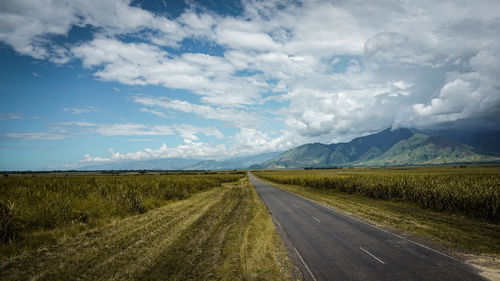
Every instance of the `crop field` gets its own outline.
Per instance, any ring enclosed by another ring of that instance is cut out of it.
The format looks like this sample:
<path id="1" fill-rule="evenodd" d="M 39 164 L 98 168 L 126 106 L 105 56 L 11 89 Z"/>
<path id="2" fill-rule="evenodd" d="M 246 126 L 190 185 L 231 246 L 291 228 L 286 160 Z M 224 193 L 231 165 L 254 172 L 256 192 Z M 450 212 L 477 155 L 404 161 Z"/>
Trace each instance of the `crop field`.
<path id="1" fill-rule="evenodd" d="M 40 279 L 44 280 L 105 279 L 129 280 L 188 279 L 228 280 L 243 279 L 264 279 L 266 275 L 278 280 L 298 279 L 299 274 L 289 260 L 283 244 L 275 232 L 274 225 L 267 210 L 242 172 L 220 172 L 203 174 L 123 174 L 117 175 L 81 174 L 13 175 L 0 179 L 1 223 L 2 237 L 0 267 L 0 280 L 11 280 Z"/>
<path id="2" fill-rule="evenodd" d="M 276 171 L 254 173 L 260 177 L 277 183 L 300 186 L 315 189 L 333 189 L 343 192 L 361 194 L 370 198 L 411 202 L 417 203 L 420 207 L 440 211 L 447 211 L 456 212 L 490 221 L 496 223 L 500 222 L 500 168 L 496 166 L 487 166 L 483 167 L 445 167 L 374 169 L 347 169 Z"/>
<path id="3" fill-rule="evenodd" d="M 121 218 L 132 215 L 143 213 L 160 206 L 169 201 L 185 199 L 195 193 L 215 187 L 220 187 L 222 183 L 235 181 L 245 175 L 241 173 L 235 174 L 226 174 L 222 173 L 205 175 L 181 175 L 177 174 L 155 175 L 136 175 L 124 174 L 114 175 L 58 174 L 14 175 L 0 178 L 0 208 L 2 216 L 2 225 L 1 242 L 5 243 L 23 238 L 23 234 L 28 234 L 33 231 L 48 230 L 78 223 L 90 224 L 94 225 L 100 221 L 112 218 Z"/>

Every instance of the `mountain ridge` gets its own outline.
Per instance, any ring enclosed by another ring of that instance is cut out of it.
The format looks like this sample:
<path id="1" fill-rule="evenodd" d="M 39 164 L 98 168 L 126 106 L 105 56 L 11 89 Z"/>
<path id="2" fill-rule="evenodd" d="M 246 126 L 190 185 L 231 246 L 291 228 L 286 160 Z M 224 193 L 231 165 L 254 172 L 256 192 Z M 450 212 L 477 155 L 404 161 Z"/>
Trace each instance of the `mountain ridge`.
<path id="1" fill-rule="evenodd" d="M 406 128 L 388 129 L 374 134 L 356 138 L 349 142 L 326 144 L 317 143 L 305 144 L 289 150 L 280 155 L 261 164 L 252 166 L 253 169 L 316 168 L 354 166 L 418 165 L 427 165 L 461 163 L 495 162 L 500 160 L 500 146 L 494 146 L 495 141 L 490 139 L 500 135 L 497 131 L 488 133 L 476 138 L 469 131 L 470 136 L 449 130 L 441 135 L 451 135 L 455 137 L 450 139 L 437 135 L 429 135 L 429 131 Z M 464 139 L 473 144 L 487 144 L 476 147 L 455 140 Z M 486 150 L 485 147 L 494 149 Z"/>

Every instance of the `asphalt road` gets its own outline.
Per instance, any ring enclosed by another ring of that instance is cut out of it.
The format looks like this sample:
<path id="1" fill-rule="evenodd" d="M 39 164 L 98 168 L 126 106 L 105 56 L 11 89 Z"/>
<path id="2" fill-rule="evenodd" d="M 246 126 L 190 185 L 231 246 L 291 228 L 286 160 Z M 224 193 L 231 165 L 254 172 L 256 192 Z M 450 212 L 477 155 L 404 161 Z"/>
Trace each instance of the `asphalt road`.
<path id="1" fill-rule="evenodd" d="M 459 261 L 424 246 L 395 235 L 304 198 L 265 183 L 250 175 L 251 180 L 260 196 L 271 211 L 275 220 L 285 233 L 291 253 L 295 252 L 298 257 L 305 278 L 311 280 L 398 280 L 437 280 L 441 281 L 478 280 L 486 280 L 477 274 L 473 268 Z"/>

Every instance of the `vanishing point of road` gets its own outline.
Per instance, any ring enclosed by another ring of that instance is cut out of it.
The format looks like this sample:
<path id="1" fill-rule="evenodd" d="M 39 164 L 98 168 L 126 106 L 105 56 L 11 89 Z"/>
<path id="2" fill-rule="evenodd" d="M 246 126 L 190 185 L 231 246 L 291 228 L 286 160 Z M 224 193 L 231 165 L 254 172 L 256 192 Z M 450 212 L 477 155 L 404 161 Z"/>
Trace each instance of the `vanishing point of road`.
<path id="1" fill-rule="evenodd" d="M 427 247 L 403 238 L 299 196 L 260 181 L 250 174 L 250 178 L 258 193 L 272 213 L 275 220 L 285 233 L 289 250 L 296 256 L 306 280 L 382 280 L 386 281 L 423 280 L 455 281 L 466 280 L 485 280 L 475 272 L 472 267 Z"/>

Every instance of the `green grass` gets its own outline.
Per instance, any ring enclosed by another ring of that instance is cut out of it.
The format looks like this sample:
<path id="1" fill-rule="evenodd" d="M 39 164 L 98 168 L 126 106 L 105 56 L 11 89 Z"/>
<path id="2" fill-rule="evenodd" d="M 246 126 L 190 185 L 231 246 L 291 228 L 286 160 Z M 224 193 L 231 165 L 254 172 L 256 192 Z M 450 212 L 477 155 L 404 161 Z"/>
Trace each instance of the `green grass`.
<path id="1" fill-rule="evenodd" d="M 44 248 L 28 250 L 21 254 L 3 260 L 0 265 L 0 280 L 24 280 L 28 279 L 57 280 L 83 279 L 88 280 L 104 279 L 123 280 L 287 280 L 299 279 L 300 275 L 288 258 L 285 247 L 276 233 L 273 222 L 265 207 L 245 177 L 239 182 L 232 184 L 228 183 L 196 193 L 183 200 L 170 201 L 145 213 L 117 219 L 110 223 L 58 241 Z"/>
<path id="2" fill-rule="evenodd" d="M 457 250 L 462 253 L 486 254 L 495 257 L 500 257 L 500 224 L 475 216 L 473 212 L 469 213 L 453 210 L 445 210 L 437 211 L 431 208 L 422 208 L 420 203 L 397 199 L 381 200 L 362 192 L 345 192 L 341 189 L 324 187 L 320 188 L 310 187 L 306 184 L 301 185 L 279 184 L 274 183 L 279 187 L 329 206 L 342 212 L 353 215 L 378 225 L 417 239 L 424 237 L 427 241 L 436 242 L 435 246 L 445 245 L 450 250 Z M 265 180 L 282 182 L 281 179 L 317 176 L 322 177 L 353 177 L 370 180 L 368 186 L 377 186 L 376 181 L 388 177 L 426 176 L 432 179 L 443 177 L 455 177 L 468 176 L 472 178 L 489 177 L 498 177 L 498 167 L 487 167 L 464 168 L 438 167 L 382 169 L 367 169 L 288 171 L 262 171 L 253 173 Z M 384 186 L 385 182 L 380 182 L 378 186 Z M 450 184 L 456 182 L 451 179 Z M 498 189 L 498 180 L 495 185 Z"/>

